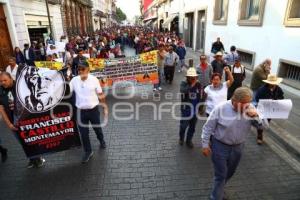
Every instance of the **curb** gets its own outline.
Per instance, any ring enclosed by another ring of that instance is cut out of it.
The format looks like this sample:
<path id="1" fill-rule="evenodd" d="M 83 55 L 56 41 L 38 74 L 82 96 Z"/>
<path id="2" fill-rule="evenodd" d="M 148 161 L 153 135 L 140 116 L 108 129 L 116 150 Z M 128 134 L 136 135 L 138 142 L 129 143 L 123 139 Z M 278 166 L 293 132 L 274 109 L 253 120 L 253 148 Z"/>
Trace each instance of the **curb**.
<path id="1" fill-rule="evenodd" d="M 271 121 L 270 124 L 271 125 L 269 129 L 267 129 L 272 135 L 269 136 L 274 140 L 275 140 L 285 149 L 296 159 L 300 162 L 300 141 L 296 138 L 290 134 L 282 128 L 275 122 Z"/>

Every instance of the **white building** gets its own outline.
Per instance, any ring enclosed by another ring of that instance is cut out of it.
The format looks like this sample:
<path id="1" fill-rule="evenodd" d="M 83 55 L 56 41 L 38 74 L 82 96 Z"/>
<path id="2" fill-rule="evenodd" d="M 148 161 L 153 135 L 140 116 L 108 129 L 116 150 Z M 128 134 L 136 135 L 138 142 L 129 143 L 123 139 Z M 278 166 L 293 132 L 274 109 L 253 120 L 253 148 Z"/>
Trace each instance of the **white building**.
<path id="1" fill-rule="evenodd" d="M 45 1 L 31 0 L 2 0 L 4 9 L 6 11 L 7 17 L 7 22 L 10 32 L 10 36 L 13 46 L 19 46 L 22 48 L 25 43 L 29 43 L 32 41 L 37 41 L 45 38 L 49 36 L 50 30 L 47 14 L 46 6 Z M 58 40 L 63 34 L 63 27 L 61 15 L 61 10 L 59 2 L 51 0 L 53 1 L 49 1 L 49 9 L 54 39 Z"/>
<path id="2" fill-rule="evenodd" d="M 6 66 L 7 64 L 8 55 L 11 55 L 14 47 L 21 47 L 21 50 L 25 43 L 29 43 L 32 41 L 45 39 L 50 32 L 47 14 L 45 1 L 37 0 L 0 0 L 0 30 L 1 34 L 0 41 L 0 68 Z M 59 39 L 63 34 L 63 28 L 61 16 L 61 12 L 60 5 L 58 0 L 49 0 L 49 8 L 52 25 L 54 39 Z"/>
<path id="3" fill-rule="evenodd" d="M 105 0 L 105 13 L 107 17 L 106 18 L 105 24 L 107 28 L 108 27 L 109 27 L 113 25 L 117 24 L 116 17 L 116 0 Z"/>
<path id="4" fill-rule="evenodd" d="M 159 20 L 164 19 L 163 25 L 168 26 L 168 23 L 174 16 L 179 15 L 179 35 L 183 37 L 187 46 L 200 52 L 210 54 L 212 44 L 219 36 L 223 43 L 227 52 L 232 44 L 237 47 L 244 65 L 250 70 L 267 58 L 271 58 L 273 62 L 272 67 L 272 72 L 284 78 L 284 83 L 293 87 L 300 89 L 300 55 L 299 51 L 300 47 L 300 1 L 286 0 L 275 1 L 273 0 L 170 0 L 166 1 L 162 0 L 157 0 L 162 2 L 158 10 Z"/>
<path id="5" fill-rule="evenodd" d="M 93 4 L 93 25 L 94 31 L 99 30 L 102 28 L 106 21 L 105 15 L 106 7 L 106 1 L 104 0 L 92 0 Z"/>

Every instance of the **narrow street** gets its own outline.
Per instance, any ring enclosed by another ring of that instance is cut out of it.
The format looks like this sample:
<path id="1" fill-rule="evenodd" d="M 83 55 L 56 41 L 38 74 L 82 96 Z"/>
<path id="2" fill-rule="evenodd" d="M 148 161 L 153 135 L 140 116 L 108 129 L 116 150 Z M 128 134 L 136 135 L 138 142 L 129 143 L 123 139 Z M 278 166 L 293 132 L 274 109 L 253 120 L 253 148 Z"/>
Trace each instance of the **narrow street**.
<path id="1" fill-rule="evenodd" d="M 116 120 L 111 115 L 108 125 L 103 129 L 107 143 L 107 150 L 101 150 L 93 132 L 90 133 L 94 156 L 88 164 L 84 165 L 80 163 L 82 149 L 75 149 L 51 155 L 45 157 L 47 161 L 45 167 L 40 169 L 26 169 L 27 161 L 21 147 L 17 142 L 15 138 L 1 121 L 0 131 L 2 138 L 9 150 L 9 158 L 5 164 L 0 164 L 0 199 L 6 200 L 11 199 L 18 200 L 31 199 L 58 200 L 118 199 L 122 200 L 129 199 L 167 199 L 178 200 L 207 199 L 212 188 L 213 169 L 210 159 L 202 156 L 200 141 L 201 128 L 205 121 L 199 121 L 197 127 L 194 140 L 195 146 L 193 150 L 178 145 L 178 133 L 179 121 L 173 119 L 170 112 L 163 113 L 162 120 L 153 120 L 153 108 L 149 106 L 141 106 L 137 112 L 138 106 L 135 106 L 135 120 L 127 121 Z M 299 199 L 300 193 L 300 176 L 293 168 L 272 151 L 268 145 L 257 146 L 254 134 L 250 134 L 248 139 L 243 157 L 236 174 L 226 187 L 226 192 L 230 199 Z M 156 104 L 164 102 L 176 103 L 180 100 L 175 96 L 178 91 L 180 81 L 184 78 L 183 73 L 176 73 L 173 85 L 164 85 L 160 100 L 154 98 L 151 89 L 147 89 L 137 92 L 134 97 L 126 101 L 135 105 L 150 101 Z M 121 101 L 109 95 L 107 100 L 111 109 L 114 104 Z M 164 98 L 167 92 L 174 94 L 174 98 Z M 127 49 L 127 55 L 135 53 Z M 119 114 L 125 118 L 127 114 Z M 179 114 L 178 107 L 175 114 Z"/>

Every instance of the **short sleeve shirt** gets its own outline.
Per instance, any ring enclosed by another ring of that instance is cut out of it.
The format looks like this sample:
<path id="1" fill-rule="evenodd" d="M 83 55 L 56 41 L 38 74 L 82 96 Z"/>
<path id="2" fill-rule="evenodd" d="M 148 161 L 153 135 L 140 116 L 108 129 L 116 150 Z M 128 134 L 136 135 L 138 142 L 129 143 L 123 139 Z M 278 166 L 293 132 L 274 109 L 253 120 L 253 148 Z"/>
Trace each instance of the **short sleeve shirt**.
<path id="1" fill-rule="evenodd" d="M 206 113 L 209 114 L 212 112 L 212 111 L 218 104 L 223 103 L 227 101 L 227 95 L 228 89 L 227 82 L 224 82 L 224 83 L 219 86 L 221 87 L 215 88 L 214 89 L 213 85 L 208 85 L 204 90 L 204 91 L 207 95 L 206 106 Z"/>
<path id="2" fill-rule="evenodd" d="M 82 109 L 91 109 L 95 107 L 99 104 L 99 100 L 98 95 L 102 93 L 102 88 L 101 88 L 99 80 L 94 76 L 90 74 L 89 74 L 87 79 L 83 81 L 81 80 L 80 76 L 77 76 L 72 79 L 70 83 L 70 87 L 71 91 L 75 93 L 76 100 L 75 104 L 77 108 Z"/>

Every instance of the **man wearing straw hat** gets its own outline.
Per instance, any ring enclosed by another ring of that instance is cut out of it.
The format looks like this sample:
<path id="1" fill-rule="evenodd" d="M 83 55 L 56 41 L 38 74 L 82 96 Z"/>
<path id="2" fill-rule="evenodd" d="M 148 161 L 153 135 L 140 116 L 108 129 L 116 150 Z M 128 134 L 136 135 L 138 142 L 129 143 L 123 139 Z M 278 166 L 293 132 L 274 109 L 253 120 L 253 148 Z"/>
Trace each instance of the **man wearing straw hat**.
<path id="1" fill-rule="evenodd" d="M 279 85 L 282 81 L 282 78 L 280 78 L 273 74 L 269 74 L 266 80 L 262 80 L 265 84 L 259 88 L 256 94 L 255 98 L 256 102 L 259 102 L 260 99 L 268 99 L 277 100 L 284 99 L 284 94 L 282 90 Z M 263 130 L 261 127 L 257 127 L 257 144 L 261 145 L 263 142 Z M 269 122 L 272 119 L 268 119 Z"/>
<path id="2" fill-rule="evenodd" d="M 218 73 L 222 75 L 223 75 L 223 71 L 225 66 L 226 66 L 228 65 L 224 62 L 223 57 L 223 53 L 221 52 L 217 52 L 214 57 L 215 57 L 215 61 L 214 59 L 211 63 L 211 65 L 213 69 L 213 73 Z"/>
<path id="3" fill-rule="evenodd" d="M 187 130 L 186 144 L 188 148 L 193 148 L 193 146 L 192 139 L 195 131 L 195 127 L 197 122 L 198 104 L 201 102 L 204 102 L 204 92 L 203 88 L 199 82 L 198 81 L 198 75 L 195 68 L 193 67 L 192 67 L 188 69 L 186 76 L 186 80 L 181 82 L 180 88 L 181 98 L 181 115 L 182 119 L 180 121 L 179 142 L 180 146 L 184 144 L 185 134 Z"/>

